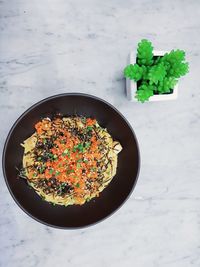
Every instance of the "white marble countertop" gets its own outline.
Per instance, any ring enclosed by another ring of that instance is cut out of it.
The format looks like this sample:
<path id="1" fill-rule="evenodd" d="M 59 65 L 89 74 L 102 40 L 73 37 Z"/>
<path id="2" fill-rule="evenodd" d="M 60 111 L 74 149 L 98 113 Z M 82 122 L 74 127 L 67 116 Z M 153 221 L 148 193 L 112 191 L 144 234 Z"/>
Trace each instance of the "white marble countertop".
<path id="1" fill-rule="evenodd" d="M 17 117 L 31 105 L 41 99 L 51 95 L 66 92 L 83 92 L 92 94 L 107 100 L 122 112 L 133 126 L 140 144 L 142 164 L 140 176 L 136 187 L 132 195 L 122 208 L 111 217 L 99 224 L 85 229 L 74 231 L 66 231 L 50 228 L 36 222 L 19 209 L 9 194 L 1 170 L 0 191 L 0 267 L 38 267 L 42 266 L 103 267 L 147 267 L 181 267 L 200 266 L 200 97 L 200 82 L 199 78 L 200 60 L 200 2 L 196 0 L 187 1 L 177 0 L 172 1 L 134 0 L 116 1 L 82 0 L 16 0 L 10 1 L 0 0 L 0 142 L 1 154 L 7 133 Z M 143 38 L 150 38 L 157 50 L 170 50 L 174 48 L 185 49 L 190 65 L 190 73 L 179 82 L 179 98 L 175 101 L 142 104 L 128 102 L 125 96 L 125 81 L 122 73 L 129 51 L 135 48 L 138 41 Z"/>

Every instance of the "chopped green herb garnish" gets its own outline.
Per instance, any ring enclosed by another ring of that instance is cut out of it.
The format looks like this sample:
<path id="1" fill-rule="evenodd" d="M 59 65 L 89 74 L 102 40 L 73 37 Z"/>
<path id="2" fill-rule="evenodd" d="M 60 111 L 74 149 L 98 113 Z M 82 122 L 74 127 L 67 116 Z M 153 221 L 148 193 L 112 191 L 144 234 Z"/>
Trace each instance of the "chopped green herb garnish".
<path id="1" fill-rule="evenodd" d="M 49 158 L 53 159 L 54 158 L 54 154 L 50 153 L 47 154 Z"/>
<path id="2" fill-rule="evenodd" d="M 82 144 L 84 143 L 81 143 L 77 145 L 74 146 L 73 151 L 74 152 L 79 151 L 80 154 L 80 152 L 84 153 L 85 152 L 85 148 L 86 150 L 91 144 L 91 142 L 85 142 L 87 143 Z"/>
<path id="3" fill-rule="evenodd" d="M 67 184 L 64 182 L 60 184 L 59 189 L 61 192 L 64 188 L 65 190 L 65 188 Z"/>
<path id="4" fill-rule="evenodd" d="M 43 157 L 38 157 L 37 159 L 39 162 L 42 158 Z"/>
<path id="5" fill-rule="evenodd" d="M 83 117 L 81 119 L 83 123 L 86 123 L 86 119 L 87 118 Z"/>
<path id="6" fill-rule="evenodd" d="M 79 182 L 78 184 L 77 182 L 76 187 L 79 188 L 80 186 Z"/>
<path id="7" fill-rule="evenodd" d="M 70 155 L 70 153 L 68 149 L 65 149 L 63 153 L 61 154 L 64 156 L 68 155 L 69 157 Z"/>
<path id="8" fill-rule="evenodd" d="M 61 173 L 59 171 L 56 171 L 55 176 L 57 176 Z"/>
<path id="9" fill-rule="evenodd" d="M 81 164 L 79 163 L 77 163 L 77 168 L 81 168 Z"/>
<path id="10" fill-rule="evenodd" d="M 92 126 L 87 126 L 87 131 L 90 131 L 94 128 Z"/>
<path id="11" fill-rule="evenodd" d="M 50 169 L 49 172 L 51 174 L 55 171 L 52 169 Z"/>
<path id="12" fill-rule="evenodd" d="M 90 147 L 91 143 L 92 142 L 86 142 L 85 144 L 85 148 L 86 148 Z"/>
<path id="13" fill-rule="evenodd" d="M 66 154 L 70 151 L 66 148 L 63 153 L 67 153 Z"/>
<path id="14" fill-rule="evenodd" d="M 39 168 L 39 173 L 42 174 L 44 172 L 45 168 L 44 166 Z"/>
<path id="15" fill-rule="evenodd" d="M 78 150 L 80 152 L 84 152 L 84 147 L 82 143 L 79 144 L 74 146 L 73 151 L 74 152 L 76 152 Z"/>

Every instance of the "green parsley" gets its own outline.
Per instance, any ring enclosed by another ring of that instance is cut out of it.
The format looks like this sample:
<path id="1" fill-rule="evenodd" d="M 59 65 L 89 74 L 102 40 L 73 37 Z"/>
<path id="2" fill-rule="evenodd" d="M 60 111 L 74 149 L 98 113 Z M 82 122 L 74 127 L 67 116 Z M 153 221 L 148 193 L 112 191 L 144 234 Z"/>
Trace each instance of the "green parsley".
<path id="1" fill-rule="evenodd" d="M 85 148 L 89 148 L 91 144 L 91 142 L 86 142 L 85 144 Z"/>
<path id="2" fill-rule="evenodd" d="M 53 159 L 54 155 L 55 154 L 49 153 L 48 152 L 48 157 L 52 159 Z"/>
<path id="3" fill-rule="evenodd" d="M 52 169 L 50 169 L 49 172 L 51 174 L 53 174 L 54 170 Z"/>
<path id="4" fill-rule="evenodd" d="M 70 153 L 68 149 L 65 149 L 63 153 L 61 154 L 64 156 L 68 155 L 69 157 L 70 155 Z"/>
<path id="5" fill-rule="evenodd" d="M 83 123 L 86 123 L 86 118 L 84 117 L 82 117 L 81 120 Z"/>
<path id="6" fill-rule="evenodd" d="M 84 153 L 85 151 L 85 149 L 89 148 L 91 144 L 91 142 L 86 142 L 85 144 L 81 143 L 79 143 L 79 144 L 74 146 L 73 151 L 74 152 L 79 151 L 79 153 Z"/>
<path id="7" fill-rule="evenodd" d="M 39 168 L 39 173 L 42 174 L 44 172 L 45 168 L 44 166 L 43 166 Z"/>
<path id="8" fill-rule="evenodd" d="M 47 142 L 47 141 L 44 137 L 43 142 L 45 145 Z"/>
<path id="9" fill-rule="evenodd" d="M 74 146 L 73 151 L 74 152 L 79 151 L 80 152 L 84 152 L 84 147 L 82 143 L 79 144 Z"/>
<path id="10" fill-rule="evenodd" d="M 64 188 L 65 190 L 65 188 L 67 184 L 64 182 L 60 184 L 59 189 L 61 192 Z"/>
<path id="11" fill-rule="evenodd" d="M 91 126 L 87 126 L 86 130 L 87 128 L 87 131 L 90 131 L 94 128 Z"/>

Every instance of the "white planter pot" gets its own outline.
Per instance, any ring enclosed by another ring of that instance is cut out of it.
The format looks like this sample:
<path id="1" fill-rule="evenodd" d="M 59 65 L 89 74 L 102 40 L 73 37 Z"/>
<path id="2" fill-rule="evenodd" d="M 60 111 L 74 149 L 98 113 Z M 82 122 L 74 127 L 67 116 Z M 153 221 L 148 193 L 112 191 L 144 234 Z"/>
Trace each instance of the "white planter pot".
<path id="1" fill-rule="evenodd" d="M 126 79 L 126 91 L 128 100 L 136 102 L 138 102 L 138 101 L 135 97 L 135 96 L 137 89 L 137 83 L 132 80 L 128 79 Z M 155 95 L 151 96 L 149 99 L 150 102 L 155 101 L 159 101 L 174 100 L 177 98 L 178 94 L 178 85 L 175 85 L 174 90 L 173 88 L 173 93 L 169 94 Z M 135 64 L 136 62 L 136 53 L 132 52 L 131 52 L 129 57 L 128 64 Z M 154 50 L 153 52 L 154 56 L 162 56 L 167 52 L 165 51 L 158 51 Z"/>

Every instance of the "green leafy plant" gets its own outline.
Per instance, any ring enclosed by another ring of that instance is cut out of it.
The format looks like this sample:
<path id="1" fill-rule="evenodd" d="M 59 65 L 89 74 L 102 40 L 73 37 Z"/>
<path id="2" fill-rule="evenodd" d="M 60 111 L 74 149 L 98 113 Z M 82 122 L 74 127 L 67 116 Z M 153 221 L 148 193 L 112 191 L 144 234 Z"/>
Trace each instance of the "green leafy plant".
<path id="1" fill-rule="evenodd" d="M 182 50 L 173 50 L 169 53 L 165 53 L 164 56 L 153 56 L 153 47 L 150 41 L 143 39 L 138 43 L 137 54 L 137 59 L 135 65 L 131 64 L 125 67 L 124 72 L 125 77 L 136 82 L 138 86 L 135 98 L 139 101 L 142 102 L 148 101 L 150 97 L 156 94 L 164 94 L 171 93 L 174 87 L 177 83 L 179 78 L 184 75 L 188 73 L 189 69 L 189 64 L 185 60 L 185 52 Z"/>

